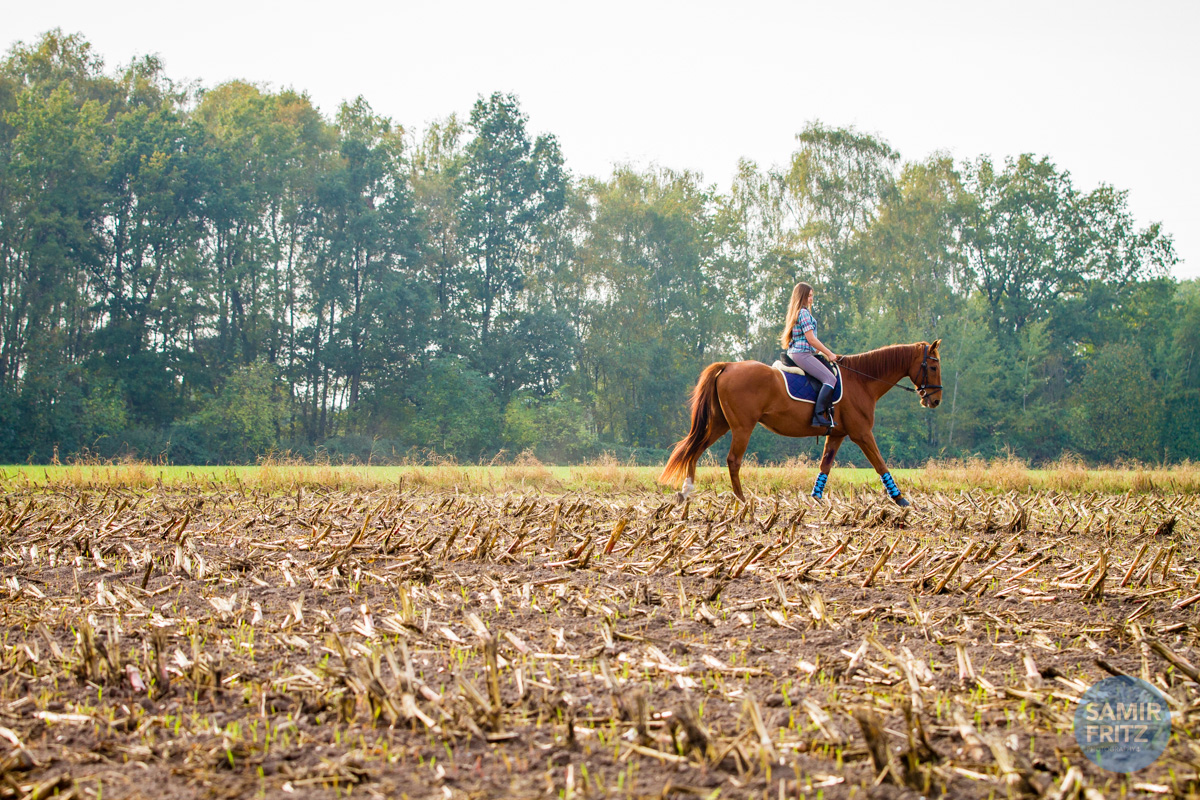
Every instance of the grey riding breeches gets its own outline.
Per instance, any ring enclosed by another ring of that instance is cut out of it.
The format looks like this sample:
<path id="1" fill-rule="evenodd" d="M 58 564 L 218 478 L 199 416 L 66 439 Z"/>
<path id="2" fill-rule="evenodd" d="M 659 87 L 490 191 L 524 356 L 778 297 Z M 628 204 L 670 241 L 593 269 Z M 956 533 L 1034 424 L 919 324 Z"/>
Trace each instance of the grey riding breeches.
<path id="1" fill-rule="evenodd" d="M 835 379 L 833 374 L 813 353 L 789 352 L 789 357 L 806 373 L 816 378 L 823 384 L 831 387 L 835 385 Z"/>

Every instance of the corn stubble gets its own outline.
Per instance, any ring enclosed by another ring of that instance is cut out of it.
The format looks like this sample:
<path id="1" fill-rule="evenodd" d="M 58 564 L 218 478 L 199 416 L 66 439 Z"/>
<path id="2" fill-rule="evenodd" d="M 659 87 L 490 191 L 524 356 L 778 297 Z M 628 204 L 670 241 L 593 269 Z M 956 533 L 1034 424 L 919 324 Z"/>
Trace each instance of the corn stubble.
<path id="1" fill-rule="evenodd" d="M 898 511 L 876 492 L 862 490 L 818 504 L 796 495 L 736 499 L 704 492 L 680 508 L 651 493 L 462 493 L 423 487 L 337 490 L 292 486 L 279 491 L 199 485 L 148 489 L 27 488 L 2 495 L 0 515 L 4 618 L 0 668 L 0 799 L 60 796 L 235 796 L 253 794 L 482 797 L 859 796 L 882 792 L 971 797 L 1083 797 L 1200 792 L 1200 746 L 1191 738 L 1200 704 L 1196 617 L 1200 594 L 1200 503 L 1194 495 L 960 491 L 912 495 L 914 508 Z M 1178 733 L 1159 762 L 1133 777 L 1103 772 L 1084 759 L 1071 734 L 1074 705 L 1090 685 L 1110 674 L 1132 674 L 1154 683 L 1168 697 Z"/>

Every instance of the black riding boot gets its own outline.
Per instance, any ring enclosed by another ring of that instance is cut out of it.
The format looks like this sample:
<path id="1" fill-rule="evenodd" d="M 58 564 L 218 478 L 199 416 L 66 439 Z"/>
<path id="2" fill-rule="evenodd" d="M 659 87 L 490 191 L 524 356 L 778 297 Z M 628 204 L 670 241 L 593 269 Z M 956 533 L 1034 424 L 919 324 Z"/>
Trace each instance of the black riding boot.
<path id="1" fill-rule="evenodd" d="M 812 423 L 813 427 L 833 427 L 834 424 L 832 414 L 833 387 L 822 383 L 818 396 L 814 404 L 814 415 Z"/>

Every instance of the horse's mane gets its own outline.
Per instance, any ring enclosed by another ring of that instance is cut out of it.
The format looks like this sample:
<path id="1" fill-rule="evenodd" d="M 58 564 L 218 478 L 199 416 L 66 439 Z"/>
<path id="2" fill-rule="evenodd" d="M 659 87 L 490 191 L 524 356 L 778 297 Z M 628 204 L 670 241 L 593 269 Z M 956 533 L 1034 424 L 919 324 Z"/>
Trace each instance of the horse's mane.
<path id="1" fill-rule="evenodd" d="M 906 372 L 912 361 L 914 344 L 898 344 L 883 347 L 862 353 L 843 356 L 840 362 L 853 369 L 875 376 L 887 375 L 894 370 L 903 368 Z"/>

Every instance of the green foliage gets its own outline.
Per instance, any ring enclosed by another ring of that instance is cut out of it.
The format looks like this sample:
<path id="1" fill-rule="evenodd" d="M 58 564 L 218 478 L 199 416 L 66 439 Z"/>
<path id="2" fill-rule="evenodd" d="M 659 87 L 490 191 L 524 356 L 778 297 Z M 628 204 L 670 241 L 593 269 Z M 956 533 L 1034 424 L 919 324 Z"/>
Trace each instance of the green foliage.
<path id="1" fill-rule="evenodd" d="M 257 456 L 270 450 L 278 439 L 286 411 L 282 390 L 274 370 L 270 365 L 260 363 L 240 367 L 230 374 L 215 394 L 203 401 L 197 411 L 181 427 L 179 431 L 187 447 L 196 449 L 192 456 L 208 456 L 203 460 L 223 463 L 252 463 Z"/>
<path id="2" fill-rule="evenodd" d="M 1071 438 L 1084 455 L 1106 463 L 1126 458 L 1154 462 L 1160 455 L 1158 436 L 1164 411 L 1163 394 L 1154 383 L 1146 380 L 1147 367 L 1144 352 L 1135 344 L 1116 343 L 1102 347 L 1088 363 L 1084 377 L 1072 399 L 1071 416 Z"/>
<path id="3" fill-rule="evenodd" d="M 503 424 L 503 410 L 494 393 L 494 383 L 486 376 L 468 367 L 463 359 L 450 357 L 433 360 L 415 376 L 409 394 L 413 412 L 401 431 L 405 443 L 416 448 L 471 461 L 479 459 L 498 440 Z"/>
<path id="4" fill-rule="evenodd" d="M 474 135 L 466 148 L 461 170 L 457 173 L 458 227 L 465 261 L 461 287 L 461 311 L 476 329 L 483 352 L 508 332 L 502 325 L 497 329 L 497 318 L 504 314 L 511 319 L 533 261 L 541 245 L 548 222 L 565 208 L 566 185 L 561 154 L 555 139 L 546 135 L 531 142 L 525 130 L 526 118 L 515 97 L 498 93 L 476 102 L 471 114 L 470 128 Z M 495 374 L 508 364 L 490 362 L 481 352 L 475 363 Z M 501 377 L 502 388 L 512 382 Z"/>
<path id="5" fill-rule="evenodd" d="M 744 160 L 727 192 L 686 171 L 618 167 L 608 176 L 573 178 L 553 135 L 533 133 L 516 97 L 499 93 L 477 99 L 467 118 L 448 117 L 416 135 L 356 98 L 326 118 L 303 93 L 234 81 L 203 90 L 174 83 L 153 56 L 109 73 L 84 39 L 54 30 L 32 45 L 17 45 L 0 64 L 0 460 L 43 461 L 75 454 L 167 456 L 178 462 L 249 462 L 274 449 L 375 463 L 428 451 L 470 461 L 529 451 L 545 462 L 575 461 L 606 452 L 646 460 L 660 459 L 688 428 L 688 394 L 703 366 L 720 359 L 774 359 L 789 293 L 798 279 L 816 285 L 822 338 L 837 352 L 856 352 L 895 342 L 942 339 L 944 403 L 936 414 L 919 410 L 909 395 L 891 392 L 877 408 L 876 439 L 890 461 L 913 464 L 938 456 L 1014 454 L 1040 462 L 1073 450 L 1091 459 L 1200 459 L 1200 285 L 1168 277 L 1176 258 L 1169 234 L 1134 222 L 1124 192 L 1105 185 L 1085 193 L 1049 158 L 1028 154 L 997 164 L 985 156 L 959 165 L 944 155 L 907 163 L 879 136 L 813 122 L 801 131 L 788 164 L 764 169 Z M 790 441 L 759 431 L 750 452 L 764 461 L 819 454 L 815 441 Z"/>
<path id="6" fill-rule="evenodd" d="M 600 440 L 639 447 L 665 447 L 687 430 L 687 410 L 682 402 L 700 370 L 718 354 L 709 349 L 719 345 L 724 301 L 710 286 L 708 276 L 713 260 L 711 200 L 694 175 L 663 170 L 640 173 L 620 168 L 608 182 L 590 184 L 594 213 L 580 258 L 597 296 L 589 311 L 583 344 L 582 387 L 594 400 Z"/>
<path id="7" fill-rule="evenodd" d="M 998 390 L 1004 374 L 998 343 L 989 336 L 986 325 L 977 314 L 967 314 L 956 320 L 954 327 L 948 330 L 943 349 L 943 408 L 949 412 L 940 422 L 945 433 L 940 442 L 945 452 L 954 454 L 964 452 L 992 455 L 1005 445 L 995 443 L 995 427 L 1006 409 Z"/>
<path id="8" fill-rule="evenodd" d="M 1185 389 L 1170 393 L 1165 399 L 1163 405 L 1161 438 L 1164 451 L 1162 455 L 1163 461 L 1170 463 L 1185 459 L 1196 461 L 1200 456 L 1200 389 Z"/>
<path id="9" fill-rule="evenodd" d="M 503 441 L 517 453 L 529 451 L 540 460 L 551 463 L 578 463 L 599 454 L 599 444 L 592 430 L 589 411 L 582 402 L 565 398 L 556 394 L 542 398 L 531 395 L 519 394 L 509 401 L 504 414 Z"/>
<path id="10" fill-rule="evenodd" d="M 95 443 L 102 439 L 120 436 L 128 427 L 129 417 L 124 387 L 117 383 L 98 377 L 93 382 L 85 395 L 81 398 L 77 423 L 80 428 L 80 440 Z"/>
<path id="11" fill-rule="evenodd" d="M 853 283 L 861 289 L 858 326 L 870 330 L 865 342 L 933 340 L 943 335 L 946 320 L 964 312 L 966 298 L 954 289 L 967 283 L 965 259 L 958 234 L 967 201 L 961 180 L 949 158 L 936 157 L 926 162 L 906 164 L 893 190 L 885 195 L 876 222 L 857 240 L 847 260 Z"/>

